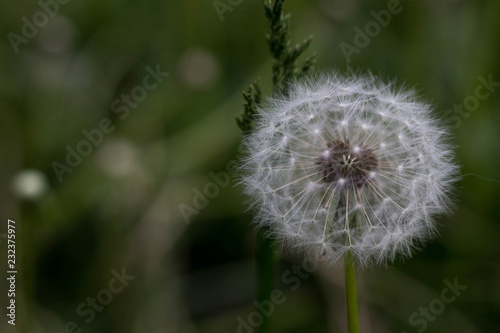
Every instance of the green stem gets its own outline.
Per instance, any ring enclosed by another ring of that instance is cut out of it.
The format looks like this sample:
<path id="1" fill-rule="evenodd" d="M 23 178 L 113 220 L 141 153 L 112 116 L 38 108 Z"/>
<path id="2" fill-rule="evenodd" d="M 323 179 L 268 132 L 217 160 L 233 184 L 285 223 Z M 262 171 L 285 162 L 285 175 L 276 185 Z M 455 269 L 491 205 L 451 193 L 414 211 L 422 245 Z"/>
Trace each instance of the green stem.
<path id="1" fill-rule="evenodd" d="M 354 260 L 351 252 L 348 252 L 345 259 L 345 269 L 346 291 L 347 314 L 348 318 L 348 333 L 360 333 L 360 327 L 359 312 L 355 270 Z"/>
<path id="2" fill-rule="evenodd" d="M 265 235 L 265 230 L 261 229 L 257 232 L 256 255 L 258 282 L 258 303 L 262 304 L 263 301 L 267 301 L 271 299 L 270 295 L 273 287 L 273 276 L 276 257 L 273 246 L 273 243 L 271 239 Z M 260 328 L 260 333 L 266 333 L 270 332 L 270 322 L 268 316 L 264 315 L 263 318 L 263 322 Z"/>

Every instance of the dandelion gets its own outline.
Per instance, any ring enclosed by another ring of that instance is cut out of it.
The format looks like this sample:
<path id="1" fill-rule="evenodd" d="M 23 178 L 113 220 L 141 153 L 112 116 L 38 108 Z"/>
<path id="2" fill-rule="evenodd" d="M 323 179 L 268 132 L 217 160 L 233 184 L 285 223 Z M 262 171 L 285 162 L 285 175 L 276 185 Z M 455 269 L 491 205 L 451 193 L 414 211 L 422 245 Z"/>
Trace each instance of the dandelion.
<path id="1" fill-rule="evenodd" d="M 244 143 L 248 153 L 242 164 L 242 182 L 255 210 L 255 219 L 259 226 L 266 228 L 277 242 L 285 246 L 332 263 L 349 255 L 360 265 L 365 267 L 373 263 L 382 264 L 392 261 L 399 255 L 410 256 L 414 248 L 437 233 L 435 217 L 450 208 L 450 192 L 458 170 L 453 161 L 453 154 L 447 141 L 447 132 L 431 114 L 430 106 L 419 101 L 414 91 L 404 91 L 373 76 L 344 77 L 336 73 L 290 84 L 287 96 L 275 97 L 259 110 L 254 130 L 247 137 Z"/>
<path id="2" fill-rule="evenodd" d="M 42 198 L 49 190 L 48 180 L 44 173 L 37 169 L 22 169 L 16 173 L 13 177 L 12 182 L 12 189 L 14 193 L 19 199 L 29 201 L 35 201 Z"/>

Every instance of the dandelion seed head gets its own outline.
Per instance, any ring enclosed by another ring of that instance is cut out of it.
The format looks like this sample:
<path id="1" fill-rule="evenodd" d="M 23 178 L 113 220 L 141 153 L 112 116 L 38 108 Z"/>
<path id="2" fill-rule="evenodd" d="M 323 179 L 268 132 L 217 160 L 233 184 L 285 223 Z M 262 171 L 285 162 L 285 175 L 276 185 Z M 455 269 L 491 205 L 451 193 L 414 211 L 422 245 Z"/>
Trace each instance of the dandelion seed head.
<path id="1" fill-rule="evenodd" d="M 241 182 L 255 212 L 255 222 L 270 231 L 275 240 L 290 248 L 333 264 L 350 250 L 360 266 L 392 262 L 398 255 L 409 256 L 415 247 L 436 234 L 435 216 L 450 210 L 452 189 L 458 169 L 453 161 L 454 155 L 448 143 L 447 131 L 432 117 L 430 106 L 419 101 L 414 92 L 401 90 L 374 77 L 348 77 L 333 74 L 291 84 L 288 96 L 275 97 L 261 108 L 254 131 L 245 138 L 246 155 L 241 164 L 242 177 Z"/>

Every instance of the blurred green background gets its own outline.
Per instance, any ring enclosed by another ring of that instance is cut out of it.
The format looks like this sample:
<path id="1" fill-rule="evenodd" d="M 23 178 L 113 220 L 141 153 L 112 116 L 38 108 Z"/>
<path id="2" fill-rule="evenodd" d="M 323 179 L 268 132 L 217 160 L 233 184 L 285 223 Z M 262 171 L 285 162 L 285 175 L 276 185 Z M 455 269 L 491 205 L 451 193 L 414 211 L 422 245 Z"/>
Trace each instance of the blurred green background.
<path id="1" fill-rule="evenodd" d="M 266 95 L 270 93 L 270 59 L 265 38 L 267 28 L 261 0 L 219 1 L 219 14 L 213 1 L 72 0 L 47 8 L 55 15 L 36 15 L 43 7 L 35 1 L 2 2 L 0 13 L 0 46 L 1 248 L 0 297 L 3 310 L 8 305 L 6 275 L 7 219 L 16 220 L 17 262 L 17 326 L 8 325 L 4 313 L 0 321 L 0 332 L 180 332 L 237 332 L 240 318 L 247 321 L 255 298 L 254 231 L 233 176 L 229 184 L 215 185 L 213 177 L 227 169 L 237 157 L 240 134 L 233 118 L 242 110 L 241 92 L 259 75 Z M 359 277 L 363 332 L 500 332 L 500 168 L 500 87 L 492 86 L 489 95 L 474 106 L 474 97 L 482 78 L 500 82 L 500 1 L 459 0 L 401 0 L 402 10 L 351 57 L 350 68 L 371 71 L 414 87 L 436 106 L 436 116 L 450 122 L 463 176 L 457 187 L 458 206 L 455 213 L 440 219 L 441 235 L 411 259 L 360 273 Z M 277 306 L 271 318 L 274 332 L 346 332 L 342 268 L 322 267 L 301 281 L 296 290 L 282 276 L 303 259 L 281 255 L 275 286 L 284 292 L 287 301 Z M 317 70 L 348 70 L 341 43 L 355 45 L 356 27 L 363 30 L 369 22 L 376 22 L 371 12 L 387 9 L 388 1 L 289 1 L 285 9 L 292 14 L 292 40 L 299 41 L 313 33 L 314 41 L 306 56 L 317 52 Z M 424 326 L 410 323 L 411 314 L 439 299 L 447 281 L 456 279 L 468 288 Z M 79 148 L 88 153 L 58 180 L 53 161 L 64 164 L 69 150 Z M 141 89 L 148 67 L 170 73 L 152 90 Z M 85 131 L 97 130 L 106 117 L 114 129 L 95 137 L 96 144 L 84 147 Z M 110 282 L 124 270 L 131 277 L 119 291 L 111 293 Z M 122 94 L 148 92 L 136 105 L 123 108 Z M 23 38 L 23 17 L 32 22 L 35 14 L 40 26 Z M 206 188 L 216 193 L 204 203 L 196 193 Z M 92 310 L 88 297 L 105 301 Z M 471 112 L 452 109 L 466 103 Z M 258 331 L 240 327 L 239 332 Z"/>

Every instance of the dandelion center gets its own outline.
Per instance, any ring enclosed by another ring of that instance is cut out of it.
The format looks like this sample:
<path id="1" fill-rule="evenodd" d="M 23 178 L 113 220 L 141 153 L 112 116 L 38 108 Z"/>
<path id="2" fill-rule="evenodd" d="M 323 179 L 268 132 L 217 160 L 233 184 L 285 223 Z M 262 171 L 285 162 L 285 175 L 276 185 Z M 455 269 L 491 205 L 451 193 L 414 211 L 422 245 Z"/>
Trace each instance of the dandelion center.
<path id="1" fill-rule="evenodd" d="M 352 145 L 348 139 L 342 140 L 334 140 L 326 144 L 326 148 L 315 161 L 318 166 L 318 172 L 321 176 L 324 183 L 336 183 L 340 185 L 346 184 L 355 187 L 362 187 L 368 184 L 371 174 L 376 171 L 378 165 L 378 161 L 373 149 L 366 148 L 361 145 Z"/>

